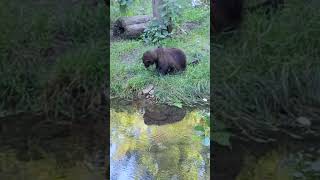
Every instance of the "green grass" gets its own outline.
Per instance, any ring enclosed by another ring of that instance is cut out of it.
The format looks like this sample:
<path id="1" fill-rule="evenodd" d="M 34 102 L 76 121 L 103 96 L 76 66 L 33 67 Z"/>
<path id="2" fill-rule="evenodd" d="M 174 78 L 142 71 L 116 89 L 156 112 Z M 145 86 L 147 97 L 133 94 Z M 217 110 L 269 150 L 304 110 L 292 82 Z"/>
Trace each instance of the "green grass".
<path id="1" fill-rule="evenodd" d="M 152 13 L 152 1 L 146 0 L 134 0 L 132 4 L 127 8 L 127 14 L 123 14 L 121 15 L 118 2 L 114 1 L 111 1 L 110 4 L 110 12 L 111 18 L 110 16 L 111 23 L 115 21 L 121 16 L 125 16 L 144 15 L 151 15 Z"/>
<path id="2" fill-rule="evenodd" d="M 193 9 L 187 4 L 181 4 L 186 7 L 182 14 L 181 19 L 182 23 L 187 22 L 202 22 L 199 26 L 185 34 L 176 35 L 172 38 L 164 40 L 161 44 L 165 47 L 175 47 L 183 49 L 187 56 L 187 61 L 190 62 L 196 57 L 200 57 L 201 60 L 199 64 L 193 67 L 192 65 L 188 66 L 186 71 L 180 74 L 163 76 L 159 76 L 154 67 L 147 70 L 143 65 L 141 57 L 145 51 L 155 48 L 155 46 L 144 44 L 143 40 L 139 39 L 135 40 L 123 40 L 111 42 L 110 57 L 111 55 L 110 65 L 111 73 L 111 87 L 110 92 L 112 98 L 123 98 L 127 99 L 135 97 L 141 91 L 150 84 L 155 85 L 155 96 L 157 101 L 162 103 L 171 104 L 178 103 L 189 106 L 208 105 L 210 96 L 210 65 L 209 24 L 209 10 L 204 8 L 199 8 Z M 203 100 L 205 98 L 209 100 L 207 102 Z M 111 17 L 111 19 L 116 19 L 116 17 Z"/>
<path id="3" fill-rule="evenodd" d="M 78 112 L 85 113 L 93 109 L 94 99 L 97 99 L 105 85 L 105 68 L 108 62 L 106 58 L 108 54 L 106 39 L 107 30 L 107 20 L 104 2 L 102 2 L 96 6 L 90 5 L 85 2 L 81 1 L 74 3 L 70 1 L 45 1 L 37 2 L 29 0 L 23 2 L 14 0 L 13 1 L 5 0 L 0 2 L 0 21 L 1 25 L 0 34 L 0 115 L 22 111 L 39 111 L 57 114 L 58 116 L 62 114 L 72 116 Z"/>
<path id="4" fill-rule="evenodd" d="M 257 13 L 253 13 L 246 16 L 241 29 L 233 34 L 224 34 L 213 37 L 213 62 L 215 69 L 213 83 L 215 96 L 213 108 L 218 119 L 225 121 L 229 125 L 238 129 L 245 135 L 257 140 L 266 140 L 269 138 L 267 134 L 286 130 L 297 135 L 304 135 L 305 131 L 296 123 L 296 118 L 302 116 L 314 121 L 320 118 L 320 26 L 320 4 L 315 1 L 305 2 L 291 1 L 286 3 L 285 8 L 270 16 Z"/>

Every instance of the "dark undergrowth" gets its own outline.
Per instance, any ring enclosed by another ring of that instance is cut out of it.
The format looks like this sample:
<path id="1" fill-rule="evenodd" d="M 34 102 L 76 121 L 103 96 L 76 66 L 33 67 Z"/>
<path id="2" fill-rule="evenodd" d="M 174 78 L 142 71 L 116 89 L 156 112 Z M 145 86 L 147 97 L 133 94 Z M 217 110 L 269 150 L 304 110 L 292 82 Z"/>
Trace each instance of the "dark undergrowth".
<path id="1" fill-rule="evenodd" d="M 319 136 L 316 132 L 319 128 L 320 120 L 320 22 L 320 4 L 316 1 L 292 1 L 285 4 L 285 8 L 269 16 L 257 13 L 249 14 L 240 30 L 231 35 L 226 33 L 212 38 L 215 70 L 213 83 L 214 97 L 213 111 L 218 120 L 222 120 L 231 127 L 236 128 L 245 137 L 261 142 L 271 141 L 275 140 L 270 134 L 284 133 L 296 138 Z"/>
<path id="2" fill-rule="evenodd" d="M 44 112 L 50 114 L 72 117 L 85 113 L 94 112 L 104 99 L 104 95 L 107 86 L 106 81 L 106 68 L 108 61 L 107 34 L 108 34 L 106 10 L 107 10 L 103 1 L 96 4 L 95 1 L 30 1 L 4 0 L 0 2 L 0 52 L 0 116 L 22 112 Z"/>

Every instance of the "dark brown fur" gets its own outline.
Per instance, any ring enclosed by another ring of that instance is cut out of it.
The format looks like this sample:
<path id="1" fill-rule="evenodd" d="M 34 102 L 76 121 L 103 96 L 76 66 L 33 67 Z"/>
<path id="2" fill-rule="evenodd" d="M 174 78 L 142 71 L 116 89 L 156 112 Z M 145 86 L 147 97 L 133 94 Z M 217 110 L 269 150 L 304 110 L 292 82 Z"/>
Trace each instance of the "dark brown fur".
<path id="1" fill-rule="evenodd" d="M 155 64 L 158 72 L 164 75 L 168 73 L 174 73 L 172 72 L 182 71 L 186 69 L 186 58 L 185 53 L 181 50 L 177 48 L 156 48 L 156 49 L 148 51 L 144 53 L 142 59 L 145 67 L 147 68 L 151 65 Z"/>

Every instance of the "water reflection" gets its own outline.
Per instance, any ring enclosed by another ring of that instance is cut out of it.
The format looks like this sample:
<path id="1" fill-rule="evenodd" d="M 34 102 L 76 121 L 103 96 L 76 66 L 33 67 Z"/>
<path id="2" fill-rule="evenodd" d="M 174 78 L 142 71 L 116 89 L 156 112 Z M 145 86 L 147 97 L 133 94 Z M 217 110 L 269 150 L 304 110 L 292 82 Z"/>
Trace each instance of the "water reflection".
<path id="1" fill-rule="evenodd" d="M 133 108 L 133 106 L 124 108 L 115 108 L 111 109 L 111 133 L 110 162 L 110 180 L 150 179 L 204 179 L 209 179 L 209 148 L 202 145 L 200 139 L 194 132 L 193 127 L 197 125 L 200 121 L 195 111 L 187 112 L 179 109 L 161 106 L 161 107 L 152 106 L 152 108 L 145 108 L 145 113 L 141 113 L 141 108 Z"/>
<path id="2" fill-rule="evenodd" d="M 180 121 L 185 117 L 186 111 L 183 109 L 177 107 L 164 105 L 152 105 L 147 107 L 143 116 L 144 121 L 146 125 L 162 125 L 176 122 Z"/>
<path id="3" fill-rule="evenodd" d="M 12 116 L 0 119 L 0 180 L 52 180 L 50 179 L 73 180 L 104 179 L 105 166 L 106 138 L 103 122 L 88 119 L 77 121 L 47 121 L 45 117 L 26 114 L 21 114 L 16 116 Z"/>

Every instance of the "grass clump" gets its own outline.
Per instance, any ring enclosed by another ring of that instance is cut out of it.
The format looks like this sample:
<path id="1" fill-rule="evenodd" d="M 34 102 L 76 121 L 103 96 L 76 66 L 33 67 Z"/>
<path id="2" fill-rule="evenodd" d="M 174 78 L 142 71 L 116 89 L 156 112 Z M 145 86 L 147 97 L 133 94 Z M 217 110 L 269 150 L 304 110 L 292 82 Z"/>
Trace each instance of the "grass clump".
<path id="1" fill-rule="evenodd" d="M 93 103 L 95 97 L 99 95 L 106 88 L 106 84 L 105 68 L 108 62 L 106 59 L 108 52 L 107 46 L 106 32 L 108 20 L 106 16 L 104 1 L 95 5 L 91 4 L 86 1 L 78 1 L 74 3 L 71 1 L 44 1 L 40 2 L 30 1 L 11 1 L 5 0 L 0 2 L 0 10 L 1 14 L 0 21 L 2 25 L 0 32 L 0 103 L 0 109 L 1 115 L 23 111 L 33 111 L 48 112 L 56 114 L 75 115 L 78 113 L 86 113 L 91 110 L 89 105 Z M 83 107 L 80 112 L 78 106 Z"/>
<path id="2" fill-rule="evenodd" d="M 313 121 L 320 118 L 319 108 L 320 76 L 320 23 L 319 5 L 312 1 L 308 2 L 303 2 L 293 1 L 291 2 L 286 2 L 284 9 L 269 16 L 253 13 L 248 15 L 245 20 L 243 27 L 230 38 L 223 35 L 213 37 L 214 47 L 214 64 L 215 68 L 213 81 L 215 98 L 214 109 L 218 119 L 222 120 L 231 126 L 236 128 L 244 135 L 254 140 L 262 142 L 275 140 L 270 136 L 270 133 L 279 132 L 287 133 L 295 137 L 303 136 L 307 133 L 296 120 L 299 117 L 305 117 Z"/>

